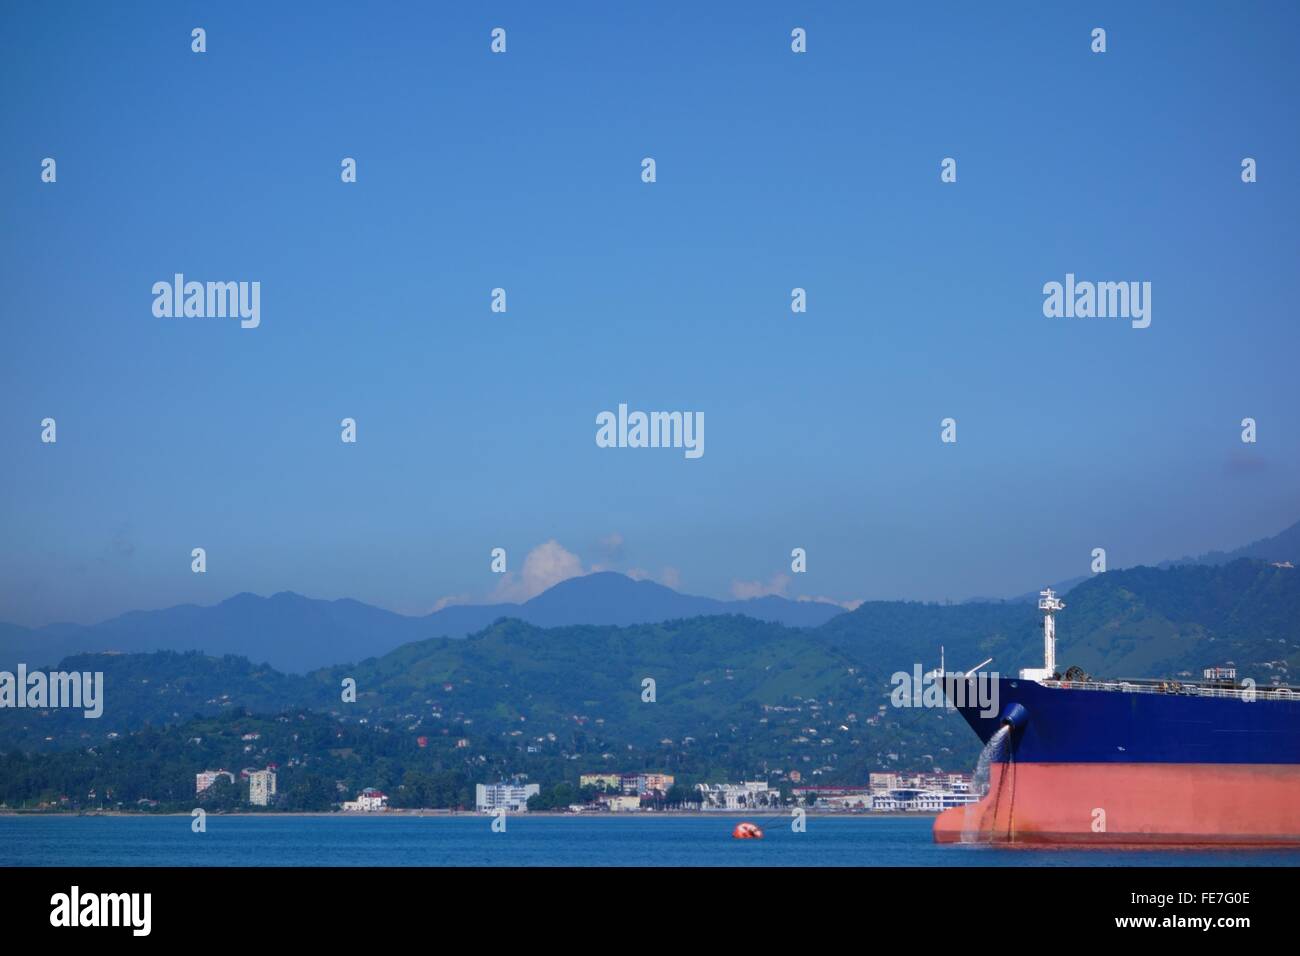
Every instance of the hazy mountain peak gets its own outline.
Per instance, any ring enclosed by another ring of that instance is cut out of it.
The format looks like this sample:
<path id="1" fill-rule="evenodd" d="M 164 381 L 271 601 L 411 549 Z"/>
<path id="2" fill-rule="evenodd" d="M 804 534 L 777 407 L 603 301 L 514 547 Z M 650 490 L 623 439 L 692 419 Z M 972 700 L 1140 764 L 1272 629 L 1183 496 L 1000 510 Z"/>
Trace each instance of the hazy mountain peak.
<path id="1" fill-rule="evenodd" d="M 738 614 L 792 626 L 816 627 L 841 611 L 837 606 L 774 598 L 760 602 L 724 601 L 682 594 L 657 582 L 633 579 L 615 571 L 603 571 L 563 580 L 523 604 L 452 605 L 423 617 L 404 616 L 348 598 L 328 600 L 307 597 L 292 591 L 279 591 L 267 597 L 244 591 L 208 607 L 191 604 L 151 611 L 133 611 L 97 625 L 30 629 L 0 629 L 0 666 L 21 660 L 34 665 L 53 664 L 70 654 L 108 650 L 146 652 L 162 650 L 197 651 L 218 656 L 232 653 L 294 673 L 385 654 L 400 645 L 433 637 L 462 638 L 506 616 L 540 628 L 573 625 L 632 625 L 705 615 Z"/>

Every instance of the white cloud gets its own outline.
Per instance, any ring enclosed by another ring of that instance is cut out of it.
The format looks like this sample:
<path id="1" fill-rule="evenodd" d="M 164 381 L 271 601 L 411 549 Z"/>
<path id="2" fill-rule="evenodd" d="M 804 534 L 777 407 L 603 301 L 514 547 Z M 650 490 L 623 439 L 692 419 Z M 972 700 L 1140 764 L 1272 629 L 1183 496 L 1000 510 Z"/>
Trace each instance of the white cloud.
<path id="1" fill-rule="evenodd" d="M 520 573 L 507 572 L 494 590 L 492 598 L 493 602 L 520 602 L 528 600 L 562 581 L 589 573 L 584 569 L 580 557 L 567 550 L 552 538 L 530 551 L 525 558 Z"/>

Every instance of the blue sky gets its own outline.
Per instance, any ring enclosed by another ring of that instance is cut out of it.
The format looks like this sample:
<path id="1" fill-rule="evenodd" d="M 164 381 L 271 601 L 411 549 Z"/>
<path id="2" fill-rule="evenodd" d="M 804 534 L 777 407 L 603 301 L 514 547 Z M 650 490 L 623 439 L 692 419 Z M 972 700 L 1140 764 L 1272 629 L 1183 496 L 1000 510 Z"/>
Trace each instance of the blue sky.
<path id="1" fill-rule="evenodd" d="M 1093 547 L 1106 547 L 1112 568 L 1242 544 L 1300 519 L 1294 290 L 1300 229 L 1295 5 L 1063 5 L 687 4 L 318 4 L 307 14 L 267 4 L 12 4 L 5 4 L 0 173 L 4 307 L 0 327 L 0 620 L 34 624 L 285 589 L 422 613 L 446 597 L 526 596 L 523 558 L 540 544 L 533 579 L 595 566 L 643 572 L 692 593 L 935 599 L 1014 594 L 1087 571 Z M 156 319 L 150 287 L 180 271 L 190 279 L 260 281 L 262 326 L 248 331 L 225 319 Z M 596 447 L 595 415 L 618 406 L 704 412 L 707 453 Z M 1042 285 L 1065 277 L 1152 282 L 1152 323 L 1043 317 Z M 511 581 L 489 573 L 495 546 L 509 552 Z M 808 573 L 789 575 L 791 548 L 807 549 Z M 508 53 L 489 53 L 489 30 L 507 29 Z M 490 289 L 507 289 L 509 312 L 489 312 Z M 341 418 L 358 420 L 358 444 L 339 441 Z M 358 183 L 340 183 L 342 157 L 357 158 Z M 190 573 L 190 550 L 207 548 L 208 573 Z M 808 54 L 789 51 L 794 26 L 808 29 Z M 958 443 L 941 444 L 939 421 L 957 419 Z M 790 313 L 794 286 L 808 289 L 808 313 Z M 58 444 L 39 442 L 44 417 L 58 420 Z M 1258 444 L 1239 441 L 1244 416 L 1258 421 Z M 207 29 L 208 53 L 190 52 L 192 27 Z M 940 183 L 940 160 L 957 159 L 958 182 Z M 1258 183 L 1240 182 L 1244 156 L 1258 160 Z M 1107 29 L 1107 53 L 1089 52 L 1094 26 Z M 39 181 L 45 156 L 57 158 L 58 182 Z M 640 182 L 644 156 L 656 158 L 658 182 Z"/>

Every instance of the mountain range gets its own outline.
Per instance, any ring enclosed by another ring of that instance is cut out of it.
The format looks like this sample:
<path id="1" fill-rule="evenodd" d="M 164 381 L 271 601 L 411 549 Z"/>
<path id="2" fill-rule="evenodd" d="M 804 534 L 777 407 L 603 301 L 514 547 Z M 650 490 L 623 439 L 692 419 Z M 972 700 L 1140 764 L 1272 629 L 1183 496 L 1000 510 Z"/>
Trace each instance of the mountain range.
<path id="1" fill-rule="evenodd" d="M 1155 566 L 1162 569 L 1187 565 L 1222 565 L 1244 558 L 1274 562 L 1290 562 L 1300 565 L 1300 520 L 1275 535 L 1255 541 L 1230 551 L 1210 551 L 1197 556 L 1186 556 L 1178 559 L 1161 561 Z M 1051 585 L 1059 594 L 1063 595 L 1095 575 L 1087 574 L 1064 580 Z M 1012 600 L 1036 603 L 1039 597 L 1039 589 L 1017 595 Z M 975 599 L 976 603 L 988 599 Z"/>
<path id="2" fill-rule="evenodd" d="M 72 654 L 107 651 L 126 653 L 197 650 L 213 655 L 235 654 L 294 674 L 384 654 L 404 644 L 432 637 L 462 638 L 502 618 L 514 618 L 543 628 L 583 624 L 624 626 L 708 615 L 742 614 L 757 620 L 797 627 L 816 627 L 845 610 L 830 602 L 790 600 L 776 595 L 734 602 L 686 595 L 657 583 L 606 571 L 567 579 L 523 603 L 449 606 L 421 617 L 402 615 L 349 599 L 320 600 L 285 591 L 266 597 L 243 592 L 213 606 L 184 605 L 153 611 L 133 611 L 95 625 L 55 624 L 35 629 L 0 623 L 0 668 L 12 669 L 20 660 L 32 666 L 48 666 Z"/>
<path id="3" fill-rule="evenodd" d="M 1294 524 L 1273 536 L 1256 541 L 1228 552 L 1212 551 L 1158 564 L 1162 568 L 1189 564 L 1204 565 L 1222 565 L 1244 558 L 1275 562 L 1291 562 L 1300 566 L 1300 520 Z"/>
<path id="4" fill-rule="evenodd" d="M 828 602 L 790 600 L 777 595 L 731 602 L 683 594 L 659 584 L 609 571 L 566 579 L 526 602 L 449 606 L 423 616 L 405 616 L 349 599 L 320 600 L 285 591 L 264 597 L 244 592 L 212 606 L 184 605 L 154 611 L 133 611 L 95 625 L 56 624 L 35 628 L 0 623 L 0 668 L 12 669 L 20 661 L 32 666 L 49 666 L 72 654 L 108 651 L 138 653 L 165 650 L 241 656 L 283 672 L 300 674 L 335 665 L 381 656 L 409 643 L 437 637 L 462 638 L 506 617 L 544 628 L 584 625 L 628 626 L 707 616 L 738 614 L 760 621 L 800 628 L 817 628 L 845 615 L 845 608 Z M 1159 567 L 1220 566 L 1243 558 L 1300 563 L 1300 525 L 1299 521 L 1278 534 L 1234 550 L 1163 562 Z M 902 602 L 868 602 L 867 610 L 886 614 L 888 608 L 927 606 Z M 991 599 L 966 602 L 978 617 L 1002 602 Z M 1064 595 L 1100 575 L 1063 581 L 1055 587 Z M 1013 602 L 1036 602 L 1037 590 L 1012 598 Z M 846 617 L 843 627 L 852 629 L 866 614 Z"/>

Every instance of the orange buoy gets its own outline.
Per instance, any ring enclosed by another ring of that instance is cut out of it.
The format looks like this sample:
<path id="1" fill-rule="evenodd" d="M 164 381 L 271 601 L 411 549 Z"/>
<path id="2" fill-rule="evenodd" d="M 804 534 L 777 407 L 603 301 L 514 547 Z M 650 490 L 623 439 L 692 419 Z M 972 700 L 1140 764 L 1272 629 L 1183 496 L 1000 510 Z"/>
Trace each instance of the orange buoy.
<path id="1" fill-rule="evenodd" d="M 733 838 L 740 839 L 761 839 L 764 835 L 762 829 L 755 824 L 748 822 L 741 822 L 735 828 L 732 834 Z"/>

